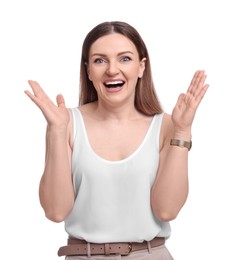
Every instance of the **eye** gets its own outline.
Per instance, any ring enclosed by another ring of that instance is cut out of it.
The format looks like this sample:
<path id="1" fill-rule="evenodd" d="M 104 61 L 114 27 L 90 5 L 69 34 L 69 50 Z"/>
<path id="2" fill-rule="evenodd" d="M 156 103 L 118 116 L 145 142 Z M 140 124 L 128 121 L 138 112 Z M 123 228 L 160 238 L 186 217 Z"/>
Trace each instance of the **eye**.
<path id="1" fill-rule="evenodd" d="M 130 60 L 132 59 L 128 56 L 123 56 L 122 58 L 121 56 L 121 61 L 124 62 L 132 61 Z"/>
<path id="2" fill-rule="evenodd" d="M 96 58 L 94 61 L 94 63 L 99 64 L 101 64 L 105 62 L 106 61 L 102 58 Z"/>

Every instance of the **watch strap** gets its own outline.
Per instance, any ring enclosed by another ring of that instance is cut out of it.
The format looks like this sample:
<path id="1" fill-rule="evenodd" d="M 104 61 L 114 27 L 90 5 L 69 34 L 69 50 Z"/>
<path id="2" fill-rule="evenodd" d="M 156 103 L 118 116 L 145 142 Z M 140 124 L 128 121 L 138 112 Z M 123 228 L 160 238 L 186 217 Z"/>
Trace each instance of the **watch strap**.
<path id="1" fill-rule="evenodd" d="M 171 139 L 170 145 L 178 146 L 183 148 L 184 147 L 188 149 L 189 152 L 192 146 L 192 141 L 187 141 L 176 139 Z"/>

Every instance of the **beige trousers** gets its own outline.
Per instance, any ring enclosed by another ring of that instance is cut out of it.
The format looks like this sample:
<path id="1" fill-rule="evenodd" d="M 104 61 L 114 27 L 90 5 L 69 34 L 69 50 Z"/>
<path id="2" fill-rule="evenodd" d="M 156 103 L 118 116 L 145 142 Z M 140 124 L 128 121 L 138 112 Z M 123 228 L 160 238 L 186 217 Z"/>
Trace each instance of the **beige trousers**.
<path id="1" fill-rule="evenodd" d="M 168 250 L 165 245 L 161 245 L 163 246 L 153 247 L 155 248 L 149 248 L 145 250 L 136 251 L 129 254 L 128 256 L 114 255 L 109 256 L 99 255 L 89 257 L 87 256 L 68 256 L 64 259 L 67 260 L 121 260 L 131 260 L 173 260 L 173 258 Z"/>

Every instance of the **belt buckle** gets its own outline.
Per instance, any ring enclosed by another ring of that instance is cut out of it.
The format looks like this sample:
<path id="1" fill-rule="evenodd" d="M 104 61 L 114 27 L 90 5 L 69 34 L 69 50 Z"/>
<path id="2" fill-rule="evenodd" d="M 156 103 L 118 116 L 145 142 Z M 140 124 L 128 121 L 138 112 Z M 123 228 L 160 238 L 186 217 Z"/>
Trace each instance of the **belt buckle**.
<path id="1" fill-rule="evenodd" d="M 128 254 L 130 254 L 132 250 L 132 243 L 130 241 L 128 244 L 128 250 L 129 248 Z"/>

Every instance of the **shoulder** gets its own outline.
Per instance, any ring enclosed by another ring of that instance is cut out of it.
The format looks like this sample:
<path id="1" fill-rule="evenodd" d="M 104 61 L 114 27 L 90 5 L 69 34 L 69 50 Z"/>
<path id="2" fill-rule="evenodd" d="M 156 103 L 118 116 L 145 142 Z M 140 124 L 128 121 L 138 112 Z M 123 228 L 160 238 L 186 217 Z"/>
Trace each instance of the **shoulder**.
<path id="1" fill-rule="evenodd" d="M 88 114 L 93 114 L 89 112 L 89 104 L 86 105 L 79 106 L 77 107 L 72 107 L 68 108 L 69 116 L 69 122 L 67 130 L 68 134 L 68 138 L 70 147 L 73 148 L 73 145 L 74 139 L 77 133 L 82 125 L 83 120 L 82 120 L 84 116 L 85 116 Z"/>
<path id="2" fill-rule="evenodd" d="M 96 113 L 94 113 L 97 107 L 97 103 L 95 100 L 94 102 L 88 103 L 84 105 L 78 107 L 78 108 L 82 114 L 83 117 L 90 116 L 92 116 Z"/>

